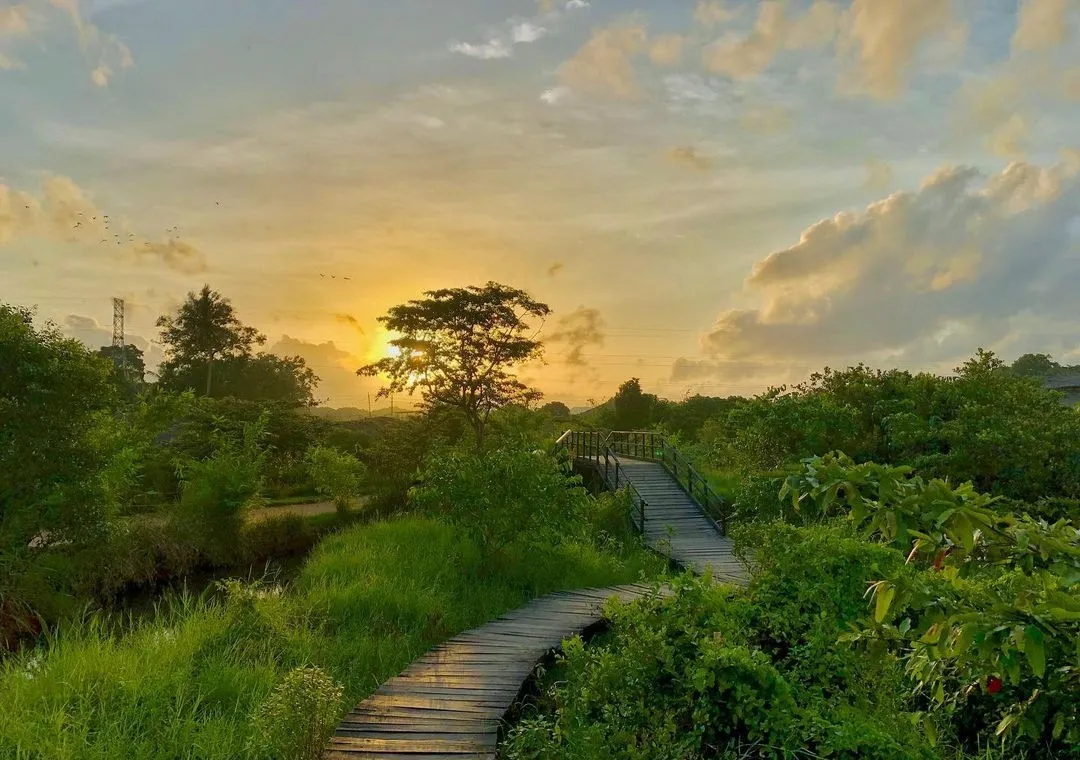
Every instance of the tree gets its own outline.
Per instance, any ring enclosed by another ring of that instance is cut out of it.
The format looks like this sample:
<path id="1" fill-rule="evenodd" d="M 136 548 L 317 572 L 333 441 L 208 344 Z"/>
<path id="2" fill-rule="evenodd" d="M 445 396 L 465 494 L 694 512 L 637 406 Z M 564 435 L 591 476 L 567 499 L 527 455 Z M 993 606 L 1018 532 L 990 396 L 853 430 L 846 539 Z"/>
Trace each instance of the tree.
<path id="1" fill-rule="evenodd" d="M 1021 356 L 1014 361 L 1010 368 L 1014 374 L 1025 377 L 1033 377 L 1041 379 L 1051 376 L 1057 370 L 1061 369 L 1061 365 L 1054 361 L 1050 355 L 1029 353 Z"/>
<path id="2" fill-rule="evenodd" d="M 541 407 L 540 411 L 544 412 L 558 419 L 567 419 L 571 417 L 571 411 L 565 403 L 557 401 L 552 401 Z"/>
<path id="3" fill-rule="evenodd" d="M 166 350 L 166 359 L 161 366 L 160 381 L 165 389 L 184 390 L 191 387 L 185 384 L 196 367 L 205 367 L 204 395 L 211 395 L 215 361 L 231 358 L 246 358 L 251 356 L 253 346 L 263 344 L 267 338 L 254 328 L 243 325 L 237 317 L 231 302 L 205 284 L 199 293 L 190 292 L 175 316 L 163 315 L 157 321 Z"/>
<path id="4" fill-rule="evenodd" d="M 302 357 L 280 357 L 274 354 L 261 352 L 253 356 L 226 357 L 217 361 L 215 365 L 213 389 L 209 396 L 213 398 L 235 398 L 250 401 L 278 402 L 294 407 L 315 405 L 314 389 L 319 379 Z M 169 370 L 162 380 L 165 388 L 178 390 L 198 388 L 201 384 L 203 368 L 198 365 L 188 365 Z"/>
<path id="5" fill-rule="evenodd" d="M 613 399 L 614 409 L 614 427 L 620 430 L 636 430 L 646 428 L 651 424 L 654 409 L 657 403 L 657 396 L 643 393 L 638 378 L 632 378 L 621 385 Z"/>
<path id="6" fill-rule="evenodd" d="M 115 388 L 110 381 L 111 365 L 91 354 L 79 341 L 66 338 L 52 322 L 36 329 L 31 310 L 0 304 L 0 501 L 0 554 L 24 551 L 29 540 L 43 530 L 70 540 L 93 539 L 104 525 L 106 502 L 99 477 L 110 456 L 109 442 L 101 430 L 105 415 L 116 404 Z"/>
<path id="7" fill-rule="evenodd" d="M 117 383 L 129 396 L 134 394 L 145 385 L 145 362 L 143 350 L 132 344 L 128 344 L 121 348 L 112 345 L 100 347 L 95 354 L 112 362 L 115 369 L 114 374 Z"/>
<path id="8" fill-rule="evenodd" d="M 514 367 L 542 356 L 542 345 L 530 331 L 528 317 L 544 318 L 551 312 L 548 306 L 533 299 L 524 291 L 490 281 L 484 286 L 427 291 L 424 298 L 393 307 L 378 320 L 390 331 L 401 336 L 389 342 L 398 354 L 360 368 L 356 374 L 363 376 L 384 375 L 389 379 L 387 385 L 378 391 L 379 398 L 406 391 L 411 395 L 419 389 L 426 408 L 450 407 L 460 410 L 475 433 L 477 448 L 483 449 L 485 428 L 492 410 L 513 403 L 527 404 L 540 398 L 541 394 L 522 383 L 513 373 Z"/>

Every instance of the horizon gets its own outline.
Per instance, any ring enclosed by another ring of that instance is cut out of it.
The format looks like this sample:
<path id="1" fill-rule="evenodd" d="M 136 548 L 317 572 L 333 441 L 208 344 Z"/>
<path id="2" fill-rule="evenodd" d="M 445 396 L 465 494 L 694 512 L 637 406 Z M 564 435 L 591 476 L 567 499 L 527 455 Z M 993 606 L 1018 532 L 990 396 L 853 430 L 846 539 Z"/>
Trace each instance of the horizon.
<path id="1" fill-rule="evenodd" d="M 1029 352 L 1047 353 L 1063 364 L 1080 363 L 1080 342 L 1070 305 L 1080 281 L 1080 139 L 1070 125 L 1080 123 L 1080 3 L 1055 0 L 922 0 L 914 13 L 886 0 L 722 2 L 487 0 L 307 5 L 294 0 L 210 5 L 206 0 L 22 0 L 0 8 L 0 302 L 31 306 L 92 348 L 111 343 L 111 298 L 126 299 L 127 341 L 146 349 L 148 368 L 161 361 L 153 321 L 206 282 L 232 301 L 241 320 L 267 335 L 266 351 L 303 357 L 323 381 L 316 393 L 330 408 L 366 408 L 378 385 L 352 371 L 384 355 L 388 337 L 375 318 L 426 290 L 500 281 L 523 289 L 555 310 L 543 329 L 548 364 L 526 368 L 521 378 L 574 409 L 609 397 L 631 376 L 660 397 L 753 395 L 833 365 L 948 373 L 983 346 L 1007 360 Z"/>

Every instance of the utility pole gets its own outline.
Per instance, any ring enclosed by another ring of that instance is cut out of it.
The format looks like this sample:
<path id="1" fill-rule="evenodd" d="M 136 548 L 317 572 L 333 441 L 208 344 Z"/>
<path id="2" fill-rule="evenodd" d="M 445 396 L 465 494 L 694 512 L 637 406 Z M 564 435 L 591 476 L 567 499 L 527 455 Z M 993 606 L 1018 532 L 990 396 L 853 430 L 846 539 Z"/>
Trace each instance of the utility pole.
<path id="1" fill-rule="evenodd" d="M 126 378 L 127 374 L 124 326 L 125 308 L 125 304 L 123 299 L 113 297 L 113 331 L 112 344 L 114 348 L 118 350 L 121 373 L 122 376 Z"/>
<path id="2" fill-rule="evenodd" d="M 394 415 L 394 398 L 393 394 L 390 394 L 390 417 L 392 418 Z"/>
<path id="3" fill-rule="evenodd" d="M 372 410 L 371 395 L 369 391 L 367 394 L 367 402 L 368 408 L 369 416 L 370 418 L 372 414 Z"/>

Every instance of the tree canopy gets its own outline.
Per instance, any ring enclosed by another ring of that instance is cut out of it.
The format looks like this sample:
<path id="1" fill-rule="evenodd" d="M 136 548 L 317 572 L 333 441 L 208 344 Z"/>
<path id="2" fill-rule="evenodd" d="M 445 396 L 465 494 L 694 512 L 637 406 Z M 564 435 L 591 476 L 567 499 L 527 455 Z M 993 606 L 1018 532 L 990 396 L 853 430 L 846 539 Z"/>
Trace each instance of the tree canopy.
<path id="1" fill-rule="evenodd" d="M 656 395 L 643 393 L 639 378 L 632 378 L 621 385 L 613 399 L 614 413 L 614 428 L 621 430 L 637 430 L 647 428 L 651 425 L 654 411 L 658 401 Z"/>
<path id="2" fill-rule="evenodd" d="M 296 406 L 310 406 L 316 404 L 313 393 L 319 379 L 300 356 L 282 357 L 264 352 L 253 354 L 254 346 L 263 344 L 267 338 L 254 328 L 243 324 L 236 315 L 231 302 L 205 285 L 199 294 L 190 293 L 175 315 L 163 315 L 157 322 L 168 354 L 159 371 L 160 385 L 165 390 L 179 391 L 192 390 L 198 394 L 218 398 L 232 397 L 254 401 L 274 401 Z"/>
<path id="3" fill-rule="evenodd" d="M 526 386 L 514 375 L 513 368 L 542 356 L 542 346 L 528 320 L 547 317 L 551 309 L 519 289 L 489 281 L 484 287 L 477 286 L 426 291 L 423 298 L 393 307 L 378 319 L 390 332 L 399 335 L 390 342 L 397 354 L 356 370 L 360 376 L 385 376 L 389 381 L 377 394 L 382 398 L 394 393 L 420 391 L 426 408 L 449 407 L 460 411 L 474 431 L 478 447 L 483 447 L 485 427 L 493 410 L 511 403 L 528 404 L 542 398 L 540 392 Z"/>
<path id="4" fill-rule="evenodd" d="M 157 321 L 162 341 L 166 347 L 166 359 L 161 366 L 160 381 L 163 387 L 181 390 L 189 388 L 179 378 L 187 379 L 195 368 L 205 369 L 205 383 L 202 388 L 203 395 L 211 395 L 215 362 L 228 358 L 250 357 L 254 345 L 262 345 L 267 338 L 254 328 L 243 324 L 238 318 L 230 301 L 205 284 L 199 293 L 189 292 L 185 301 L 180 307 L 176 315 L 162 315 Z"/>
<path id="5" fill-rule="evenodd" d="M 35 328 L 32 310 L 0 304 L 0 431 L 0 553 L 24 550 L 29 539 L 42 530 L 73 538 L 93 533 L 101 524 L 101 509 L 105 506 L 98 475 L 107 456 L 99 430 L 102 412 L 110 411 L 116 400 L 110 364 L 91 354 L 79 341 L 65 337 L 52 322 Z"/>

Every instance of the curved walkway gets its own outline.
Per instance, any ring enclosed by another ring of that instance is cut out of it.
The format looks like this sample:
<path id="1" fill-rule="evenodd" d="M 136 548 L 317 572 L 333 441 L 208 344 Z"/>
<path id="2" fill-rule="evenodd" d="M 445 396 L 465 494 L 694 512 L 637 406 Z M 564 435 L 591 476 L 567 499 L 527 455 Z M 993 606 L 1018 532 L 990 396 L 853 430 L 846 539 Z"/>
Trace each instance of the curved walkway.
<path id="1" fill-rule="evenodd" d="M 651 587 L 644 584 L 552 593 L 485 624 L 459 635 L 433 649 L 354 708 L 338 726 L 326 756 L 332 760 L 494 760 L 501 720 L 518 698 L 523 685 L 544 655 L 561 647 L 561 641 L 601 623 L 603 602 L 613 595 L 629 601 L 647 594 Z M 658 463 L 619 457 L 620 468 L 647 502 L 644 536 L 647 545 L 680 565 L 701 574 L 711 571 L 718 580 L 743 585 L 746 581 L 746 571 L 732 555 L 732 542 Z"/>
<path id="2" fill-rule="evenodd" d="M 494 758 L 500 722 L 515 701 L 537 662 L 573 633 L 581 633 L 601 620 L 601 604 L 612 595 L 628 601 L 646 595 L 651 588 L 643 583 L 624 586 L 555 593 L 539 598 L 501 617 L 439 645 L 382 686 L 347 715 L 331 742 L 327 758 L 396 758 L 400 760 Z"/>

